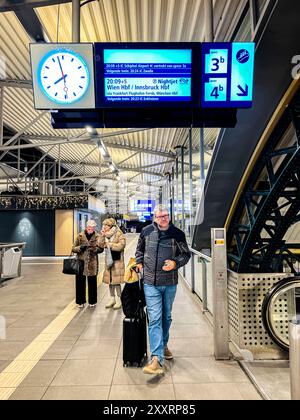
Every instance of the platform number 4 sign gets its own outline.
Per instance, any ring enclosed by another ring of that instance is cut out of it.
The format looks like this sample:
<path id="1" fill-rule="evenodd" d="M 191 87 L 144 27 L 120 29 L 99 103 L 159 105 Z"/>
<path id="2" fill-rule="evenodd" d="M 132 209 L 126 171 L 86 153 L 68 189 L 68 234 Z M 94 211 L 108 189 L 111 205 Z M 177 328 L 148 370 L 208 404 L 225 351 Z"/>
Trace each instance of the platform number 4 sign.
<path id="1" fill-rule="evenodd" d="M 205 97 L 211 97 L 213 101 L 226 101 L 227 83 L 227 79 L 225 78 L 211 78 L 206 86 L 206 87 Z"/>

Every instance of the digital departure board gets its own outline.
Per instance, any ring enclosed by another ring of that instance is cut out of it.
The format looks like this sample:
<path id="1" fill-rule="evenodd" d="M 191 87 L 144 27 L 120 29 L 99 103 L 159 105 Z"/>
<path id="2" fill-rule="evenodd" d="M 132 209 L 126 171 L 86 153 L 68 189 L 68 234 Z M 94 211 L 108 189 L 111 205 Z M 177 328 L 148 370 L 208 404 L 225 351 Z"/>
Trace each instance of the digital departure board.
<path id="1" fill-rule="evenodd" d="M 132 107 L 175 106 L 182 105 L 191 107 L 196 103 L 200 104 L 200 93 L 193 81 L 201 71 L 201 62 L 193 58 L 201 55 L 201 44 L 191 43 L 134 43 L 118 44 L 109 43 L 105 44 L 95 43 L 96 57 L 96 72 L 97 102 L 99 107 Z"/>
<path id="2" fill-rule="evenodd" d="M 201 87 L 202 93 L 201 106 L 205 108 L 248 108 L 252 107 L 253 91 L 254 61 L 255 43 L 202 43 L 202 80 Z"/>
<path id="3" fill-rule="evenodd" d="M 155 102 L 168 101 L 191 101 L 191 50 L 137 50 L 133 49 L 123 50 L 112 50 L 106 49 L 104 52 L 104 84 L 105 88 L 104 93 L 106 102 L 135 102 L 135 103 L 147 101 Z"/>

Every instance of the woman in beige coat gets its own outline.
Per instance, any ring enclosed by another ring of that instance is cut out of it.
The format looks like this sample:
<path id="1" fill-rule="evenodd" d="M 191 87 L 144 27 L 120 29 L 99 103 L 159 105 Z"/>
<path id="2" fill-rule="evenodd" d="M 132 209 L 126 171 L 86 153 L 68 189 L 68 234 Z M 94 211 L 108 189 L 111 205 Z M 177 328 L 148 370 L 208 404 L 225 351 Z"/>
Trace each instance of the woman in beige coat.
<path id="1" fill-rule="evenodd" d="M 124 235 L 118 226 L 115 219 L 110 218 L 103 221 L 103 227 L 101 231 L 102 239 L 100 246 L 110 250 L 112 255 L 113 263 L 112 267 L 108 267 L 106 258 L 105 263 L 105 268 L 103 276 L 103 282 L 109 285 L 110 294 L 111 298 L 109 302 L 105 307 L 108 308 L 121 309 L 121 285 L 124 281 L 125 266 L 124 261 L 124 251 L 126 244 L 126 240 Z"/>

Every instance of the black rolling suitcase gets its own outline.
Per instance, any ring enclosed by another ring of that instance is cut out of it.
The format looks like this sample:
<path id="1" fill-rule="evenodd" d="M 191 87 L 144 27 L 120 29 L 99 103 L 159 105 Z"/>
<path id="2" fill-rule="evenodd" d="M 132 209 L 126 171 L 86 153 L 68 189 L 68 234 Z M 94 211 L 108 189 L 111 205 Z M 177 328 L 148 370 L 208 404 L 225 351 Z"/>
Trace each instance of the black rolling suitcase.
<path id="1" fill-rule="evenodd" d="M 147 346 L 146 323 L 146 316 L 143 309 L 142 312 L 139 316 L 132 318 L 124 318 L 123 323 L 123 366 L 135 365 L 142 366 L 144 360 L 147 355 Z"/>
<path id="2" fill-rule="evenodd" d="M 146 315 L 144 309 L 145 304 L 143 290 L 142 281 L 140 278 L 138 284 L 126 284 L 123 290 L 121 300 L 122 298 L 123 309 L 125 316 L 123 323 L 123 366 L 135 365 L 142 366 L 144 360 L 147 355 L 147 342 L 146 319 Z M 136 293 L 138 289 L 139 293 Z"/>

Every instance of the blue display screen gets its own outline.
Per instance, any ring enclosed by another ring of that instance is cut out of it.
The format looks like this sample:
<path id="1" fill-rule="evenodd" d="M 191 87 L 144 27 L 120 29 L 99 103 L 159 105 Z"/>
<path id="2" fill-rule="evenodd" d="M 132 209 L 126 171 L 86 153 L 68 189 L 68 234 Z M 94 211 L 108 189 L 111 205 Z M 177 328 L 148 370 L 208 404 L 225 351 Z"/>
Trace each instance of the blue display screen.
<path id="1" fill-rule="evenodd" d="M 134 103 L 138 104 L 147 102 L 151 103 L 170 102 L 190 102 L 192 99 L 192 49 L 103 49 L 104 81 L 104 100 L 106 104 L 113 103 Z"/>
<path id="2" fill-rule="evenodd" d="M 146 216 L 150 216 L 153 212 L 156 203 L 155 200 L 136 200 L 135 202 L 134 211 L 141 212 L 143 212 L 143 215 Z"/>
<path id="3" fill-rule="evenodd" d="M 204 108 L 248 108 L 252 106 L 253 92 L 254 64 L 255 43 L 202 43 L 202 98 L 201 103 Z"/>

